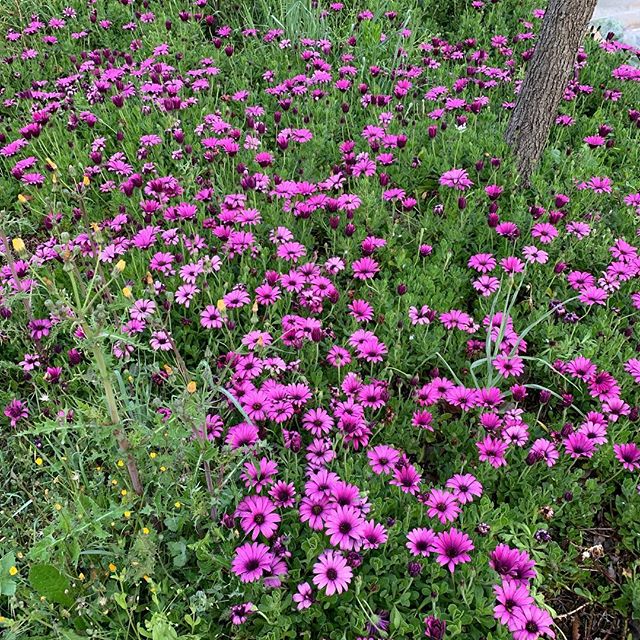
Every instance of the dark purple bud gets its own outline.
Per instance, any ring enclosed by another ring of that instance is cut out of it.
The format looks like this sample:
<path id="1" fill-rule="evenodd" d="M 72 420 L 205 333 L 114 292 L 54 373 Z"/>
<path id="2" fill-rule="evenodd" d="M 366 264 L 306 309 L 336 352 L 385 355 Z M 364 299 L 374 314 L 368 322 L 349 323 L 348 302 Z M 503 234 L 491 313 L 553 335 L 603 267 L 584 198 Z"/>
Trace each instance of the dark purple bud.
<path id="1" fill-rule="evenodd" d="M 355 551 L 351 551 L 347 556 L 347 564 L 353 568 L 357 568 L 361 566 L 363 562 L 363 559 L 361 554 Z"/>
<path id="2" fill-rule="evenodd" d="M 221 522 L 224 527 L 228 529 L 233 529 L 235 524 L 233 516 L 230 514 L 226 513 L 221 517 Z"/>
<path id="3" fill-rule="evenodd" d="M 560 433 L 563 438 L 567 438 L 568 437 L 574 432 L 574 428 L 572 424 L 570 423 L 565 423 L 562 427 L 561 431 Z"/>
<path id="4" fill-rule="evenodd" d="M 78 349 L 73 348 L 67 351 L 67 355 L 69 363 L 73 366 L 78 365 L 82 361 L 83 357 L 82 353 Z"/>
<path id="5" fill-rule="evenodd" d="M 546 543 L 551 542 L 552 538 L 548 531 L 541 529 L 534 533 L 534 538 L 539 542 Z"/>

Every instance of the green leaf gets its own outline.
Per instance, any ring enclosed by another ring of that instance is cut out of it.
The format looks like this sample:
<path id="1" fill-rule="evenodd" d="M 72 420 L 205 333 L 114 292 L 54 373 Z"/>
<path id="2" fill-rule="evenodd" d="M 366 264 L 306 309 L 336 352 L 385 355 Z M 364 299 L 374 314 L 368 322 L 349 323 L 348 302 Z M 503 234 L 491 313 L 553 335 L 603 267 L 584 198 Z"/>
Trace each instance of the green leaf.
<path id="1" fill-rule="evenodd" d="M 10 574 L 10 570 L 15 564 L 15 556 L 13 552 L 8 553 L 0 559 L 0 595 L 11 596 L 15 594 L 16 590 L 16 583 Z"/>
<path id="2" fill-rule="evenodd" d="M 48 600 L 66 606 L 72 606 L 74 599 L 70 592 L 70 584 L 68 579 L 60 573 L 55 566 L 46 564 L 33 565 L 29 573 L 29 581 L 35 591 Z"/>
<path id="3" fill-rule="evenodd" d="M 119 593 L 114 593 L 113 597 L 115 601 L 123 610 L 127 610 L 128 607 L 126 599 L 126 594 L 121 592 L 117 592 Z"/>
<path id="4" fill-rule="evenodd" d="M 151 620 L 144 623 L 151 632 L 151 636 L 152 640 L 178 640 L 178 635 L 172 624 L 168 621 L 164 615 L 156 612 L 152 616 Z"/>
<path id="5" fill-rule="evenodd" d="M 391 614 L 391 625 L 393 629 L 399 629 L 403 623 L 403 619 L 401 614 L 397 608 L 393 607 Z"/>
<path id="6" fill-rule="evenodd" d="M 168 547 L 173 559 L 173 567 L 179 568 L 185 566 L 187 559 L 187 549 L 186 544 L 184 540 L 177 541 L 168 543 Z"/>

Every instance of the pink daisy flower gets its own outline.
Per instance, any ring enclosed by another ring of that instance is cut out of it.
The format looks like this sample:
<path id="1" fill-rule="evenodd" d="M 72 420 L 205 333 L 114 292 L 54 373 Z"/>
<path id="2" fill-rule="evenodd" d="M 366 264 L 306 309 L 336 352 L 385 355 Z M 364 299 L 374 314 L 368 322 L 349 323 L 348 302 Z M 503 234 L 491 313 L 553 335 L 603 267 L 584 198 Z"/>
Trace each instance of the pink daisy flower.
<path id="1" fill-rule="evenodd" d="M 432 546 L 434 551 L 437 555 L 436 560 L 441 566 L 447 567 L 452 574 L 456 565 L 463 563 L 471 562 L 471 558 L 468 552 L 473 550 L 474 546 L 469 536 L 453 528 L 448 531 L 444 531 L 437 534 Z"/>
<path id="2" fill-rule="evenodd" d="M 469 178 L 467 170 L 454 168 L 447 171 L 440 176 L 439 181 L 440 185 L 463 191 L 472 186 L 473 186 L 473 182 Z"/>
<path id="3" fill-rule="evenodd" d="M 246 543 L 236 549 L 233 561 L 231 567 L 233 572 L 240 578 L 241 582 L 254 582 L 260 579 L 265 571 L 271 566 L 274 556 L 266 545 L 254 542 L 252 543 Z"/>
<path id="4" fill-rule="evenodd" d="M 324 589 L 329 597 L 335 593 L 339 594 L 347 590 L 353 575 L 352 569 L 348 566 L 345 558 L 339 553 L 329 549 L 319 556 L 318 561 L 314 564 L 313 569 L 314 576 L 313 581 L 319 588 Z"/>

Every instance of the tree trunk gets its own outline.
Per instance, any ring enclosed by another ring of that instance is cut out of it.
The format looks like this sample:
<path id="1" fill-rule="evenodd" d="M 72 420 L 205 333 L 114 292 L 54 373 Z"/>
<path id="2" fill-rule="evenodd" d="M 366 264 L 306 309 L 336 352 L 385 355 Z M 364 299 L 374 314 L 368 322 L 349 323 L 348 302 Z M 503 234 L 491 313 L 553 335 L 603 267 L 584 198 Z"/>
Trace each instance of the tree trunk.
<path id="1" fill-rule="evenodd" d="M 597 0 L 549 0 L 533 56 L 528 64 L 525 77 L 507 128 L 506 139 L 514 152 L 518 170 L 526 185 L 538 162 L 547 141 L 550 129 L 557 115 L 557 109 L 571 75 L 579 46 L 585 34 L 586 26 L 593 13 Z"/>

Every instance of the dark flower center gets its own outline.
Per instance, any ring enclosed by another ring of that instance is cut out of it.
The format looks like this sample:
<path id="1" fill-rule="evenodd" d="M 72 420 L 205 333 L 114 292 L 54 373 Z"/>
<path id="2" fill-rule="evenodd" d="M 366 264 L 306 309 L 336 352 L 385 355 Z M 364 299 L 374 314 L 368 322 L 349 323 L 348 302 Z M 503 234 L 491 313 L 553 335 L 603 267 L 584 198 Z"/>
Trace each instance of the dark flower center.
<path id="1" fill-rule="evenodd" d="M 531 633 L 537 633 L 538 631 L 538 626 L 536 622 L 534 621 L 528 621 L 526 625 L 525 626 L 526 631 L 530 632 Z"/>
<path id="2" fill-rule="evenodd" d="M 246 570 L 249 571 L 253 571 L 257 569 L 260 565 L 258 560 L 256 559 L 252 559 L 247 562 L 246 566 Z"/>
<path id="3" fill-rule="evenodd" d="M 265 516 L 262 514 L 256 514 L 254 517 L 254 522 L 259 525 L 263 524 L 265 521 Z"/>
<path id="4" fill-rule="evenodd" d="M 326 572 L 326 577 L 331 581 L 335 581 L 338 576 L 337 570 L 334 568 L 328 568 Z"/>
<path id="5" fill-rule="evenodd" d="M 311 510 L 312 514 L 316 516 L 318 516 L 323 513 L 324 508 L 320 505 L 314 505 Z"/>
<path id="6" fill-rule="evenodd" d="M 344 535 L 348 534 L 351 532 L 352 528 L 351 524 L 348 522 L 342 522 L 339 526 L 339 532 Z"/>

